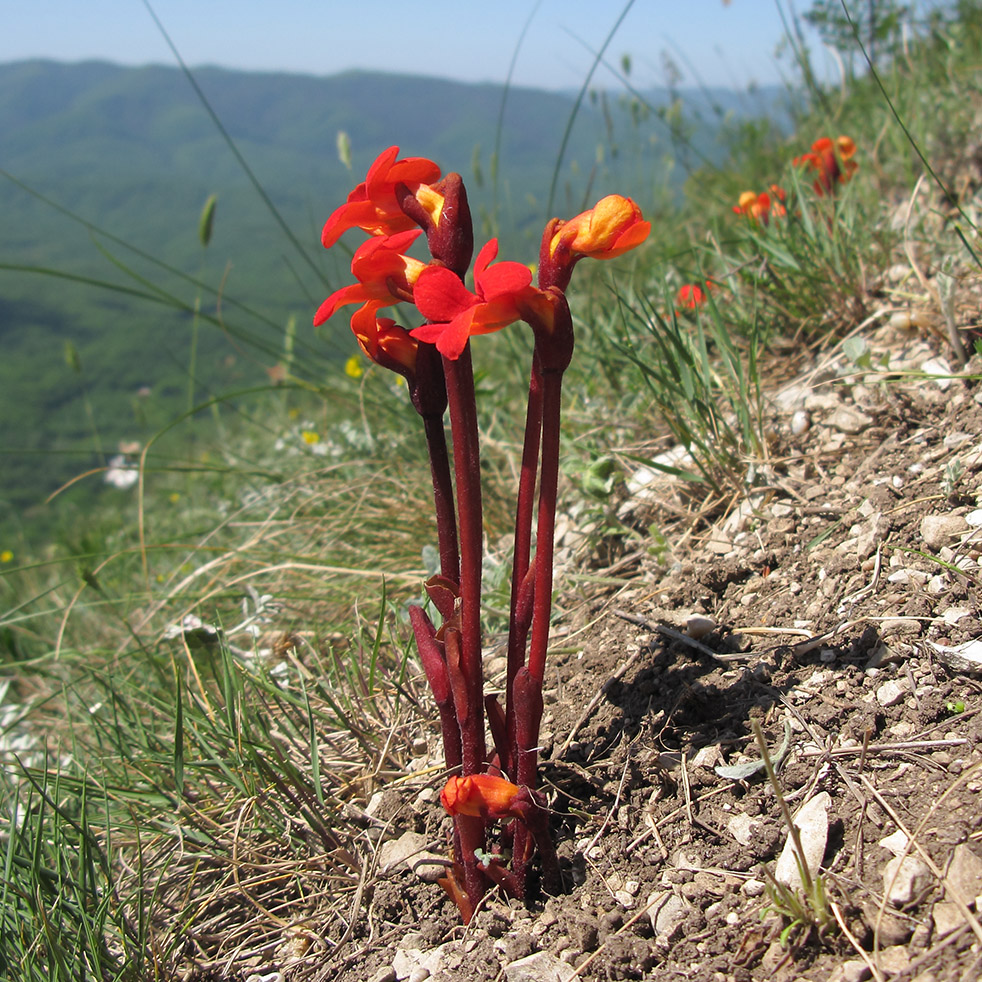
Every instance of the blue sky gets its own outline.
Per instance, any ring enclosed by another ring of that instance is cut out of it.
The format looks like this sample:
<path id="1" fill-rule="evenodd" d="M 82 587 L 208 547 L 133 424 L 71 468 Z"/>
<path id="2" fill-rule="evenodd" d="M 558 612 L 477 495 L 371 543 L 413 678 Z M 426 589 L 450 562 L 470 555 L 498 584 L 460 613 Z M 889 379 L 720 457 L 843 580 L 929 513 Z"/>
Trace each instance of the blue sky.
<path id="1" fill-rule="evenodd" d="M 475 81 L 504 81 L 525 23 L 534 15 L 520 49 L 513 78 L 516 83 L 554 89 L 579 87 L 593 60 L 583 41 L 598 49 L 624 9 L 625 0 L 484 0 L 428 0 L 412 3 L 383 0 L 177 0 L 154 0 L 154 9 L 188 64 L 327 75 L 350 68 L 383 69 Z M 784 32 L 776 0 L 635 0 L 608 49 L 608 57 L 616 64 L 625 52 L 633 58 L 633 83 L 641 87 L 664 84 L 663 53 L 670 54 L 682 69 L 685 84 L 727 85 L 770 84 L 782 77 L 773 53 Z M 172 55 L 141 0 L 5 0 L 0 25 L 0 63 L 38 56 L 71 61 L 96 57 L 126 64 L 173 63 Z M 613 77 L 601 69 L 593 81 L 613 85 Z M 798 10 L 807 9 L 808 0 L 797 0 Z M 793 0 L 780 0 L 786 11 Z"/>

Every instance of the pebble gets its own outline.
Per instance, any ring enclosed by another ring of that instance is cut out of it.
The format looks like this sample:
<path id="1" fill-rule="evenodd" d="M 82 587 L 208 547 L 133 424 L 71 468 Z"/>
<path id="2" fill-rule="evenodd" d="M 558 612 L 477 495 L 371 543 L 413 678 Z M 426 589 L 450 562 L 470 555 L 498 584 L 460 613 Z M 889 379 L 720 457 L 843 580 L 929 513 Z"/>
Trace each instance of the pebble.
<path id="1" fill-rule="evenodd" d="M 934 925 L 934 939 L 939 940 L 950 934 L 962 926 L 965 921 L 960 908 L 955 903 L 948 901 L 941 901 L 934 904 L 932 908 L 932 918 Z"/>
<path id="2" fill-rule="evenodd" d="M 762 896 L 766 889 L 766 884 L 762 881 L 752 878 L 745 881 L 741 888 L 741 892 L 748 898 L 753 899 Z"/>
<path id="3" fill-rule="evenodd" d="M 903 907 L 911 903 L 925 891 L 930 884 L 930 868 L 917 856 L 908 855 L 903 857 L 895 857 L 885 864 L 882 874 L 885 898 L 896 907 Z"/>
<path id="4" fill-rule="evenodd" d="M 882 707 L 886 708 L 894 706 L 900 703 L 908 692 L 909 684 L 906 679 L 899 679 L 895 680 L 888 680 L 878 687 L 876 691 L 876 700 Z"/>
<path id="5" fill-rule="evenodd" d="M 898 829 L 896 831 L 880 840 L 879 845 L 890 852 L 895 856 L 901 856 L 906 852 L 909 841 L 908 837 L 902 830 Z"/>
<path id="6" fill-rule="evenodd" d="M 744 846 L 749 846 L 754 838 L 754 831 L 757 825 L 750 816 L 743 812 L 740 812 L 730 817 L 727 821 L 726 825 L 727 829 L 737 842 Z"/>
<path id="7" fill-rule="evenodd" d="M 832 803 L 830 795 L 826 792 L 821 792 L 809 799 L 794 817 L 794 824 L 798 827 L 806 864 L 813 877 L 818 873 L 826 849 L 828 833 L 828 811 Z M 793 889 L 802 889 L 801 875 L 798 867 L 793 838 L 789 835 L 775 868 L 775 878 L 781 883 Z"/>
<path id="8" fill-rule="evenodd" d="M 939 376 L 935 380 L 935 384 L 943 391 L 950 387 L 952 380 L 949 376 L 953 373 L 950 365 L 944 358 L 931 358 L 922 363 L 921 370 L 927 375 Z"/>
<path id="9" fill-rule="evenodd" d="M 946 889 L 958 894 L 965 903 L 971 905 L 982 893 L 982 861 L 967 843 L 961 843 L 954 848 L 945 878 Z"/>
<path id="10" fill-rule="evenodd" d="M 852 435 L 860 434 L 873 423 L 873 419 L 862 411 L 853 407 L 841 405 L 828 417 L 827 424 L 841 433 Z"/>
<path id="11" fill-rule="evenodd" d="M 716 627 L 716 623 L 713 618 L 703 615 L 692 615 L 687 619 L 685 632 L 688 637 L 697 640 L 711 633 Z"/>
<path id="12" fill-rule="evenodd" d="M 667 942 L 672 940 L 685 919 L 688 908 L 683 898 L 670 891 L 661 891 L 649 895 L 646 905 L 649 919 L 655 936 Z"/>
<path id="13" fill-rule="evenodd" d="M 923 518 L 920 525 L 920 534 L 926 545 L 933 550 L 937 551 L 942 547 L 951 544 L 955 537 L 968 530 L 969 526 L 963 515 L 948 514 L 938 515 L 928 515 Z"/>
<path id="14" fill-rule="evenodd" d="M 803 409 L 798 409 L 792 415 L 790 423 L 790 428 L 793 435 L 798 436 L 803 434 L 809 430 L 811 421 L 809 413 Z"/>
<path id="15" fill-rule="evenodd" d="M 416 832 L 408 831 L 395 840 L 389 840 L 382 844 L 379 857 L 380 868 L 383 872 L 403 863 L 425 882 L 435 882 L 446 873 L 446 860 L 442 857 L 426 850 L 428 841 L 426 837 Z"/>
<path id="16" fill-rule="evenodd" d="M 870 970 L 865 961 L 855 959 L 851 959 L 844 962 L 836 969 L 830 977 L 829 982 L 863 982 L 871 976 Z"/>
<path id="17" fill-rule="evenodd" d="M 577 974 L 570 965 L 548 952 L 540 951 L 512 962 L 504 967 L 503 971 L 506 982 L 574 982 Z"/>
<path id="18" fill-rule="evenodd" d="M 901 973 L 906 969 L 909 963 L 909 955 L 905 945 L 896 945 L 879 950 L 878 956 L 878 966 L 883 974 L 891 976 Z"/>

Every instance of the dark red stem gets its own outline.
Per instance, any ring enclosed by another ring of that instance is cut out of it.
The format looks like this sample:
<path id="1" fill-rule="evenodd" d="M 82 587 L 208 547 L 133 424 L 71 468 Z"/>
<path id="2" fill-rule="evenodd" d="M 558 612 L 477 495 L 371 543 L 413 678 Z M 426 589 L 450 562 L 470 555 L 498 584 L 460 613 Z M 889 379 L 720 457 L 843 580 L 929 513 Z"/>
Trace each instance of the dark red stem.
<path id="1" fill-rule="evenodd" d="M 528 667 L 529 674 L 542 686 L 549 634 L 553 578 L 554 541 L 559 465 L 562 373 L 550 372 L 543 375 L 542 433 L 541 465 L 536 544 L 534 599 Z"/>
<path id="2" fill-rule="evenodd" d="M 480 611 L 483 552 L 483 522 L 478 425 L 470 347 L 469 343 L 457 360 L 444 359 L 445 372 L 453 443 L 453 459 L 459 524 L 461 668 L 467 687 L 468 710 L 465 721 L 458 710 L 462 733 L 463 775 L 482 773 L 486 759 L 484 724 L 483 676 Z"/>
<path id="3" fill-rule="evenodd" d="M 451 472 L 443 417 L 424 416 L 423 419 L 431 470 L 441 566 L 441 574 L 456 584 L 460 581 L 460 561 Z"/>
<path id="4" fill-rule="evenodd" d="M 542 377 L 537 358 L 534 356 L 530 378 L 526 423 L 516 508 L 507 659 L 506 688 L 506 728 L 508 743 L 508 758 L 501 762 L 507 773 L 516 774 L 515 714 L 513 687 L 516 674 L 524 665 L 530 621 L 522 608 L 523 585 L 529 569 L 535 490 L 542 423 Z"/>

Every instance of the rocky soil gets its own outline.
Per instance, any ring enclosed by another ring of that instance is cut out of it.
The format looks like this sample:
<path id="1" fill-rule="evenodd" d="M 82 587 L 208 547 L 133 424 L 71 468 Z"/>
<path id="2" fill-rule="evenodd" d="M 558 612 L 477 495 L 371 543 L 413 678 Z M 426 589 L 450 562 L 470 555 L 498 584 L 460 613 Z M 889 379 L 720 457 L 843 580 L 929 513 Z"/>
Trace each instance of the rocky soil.
<path id="1" fill-rule="evenodd" d="M 712 524 L 692 525 L 683 488 L 646 470 L 633 474 L 619 508 L 621 518 L 672 544 L 662 553 L 629 549 L 599 574 L 619 582 L 570 591 L 555 642 L 544 726 L 543 781 L 551 800 L 565 886 L 560 896 L 536 895 L 525 905 L 492 896 L 467 929 L 437 885 L 426 854 L 445 854 L 448 827 L 429 768 L 438 763 L 435 733 L 418 761 L 421 777 L 372 801 L 378 864 L 348 942 L 309 977 L 359 982 L 458 980 L 525 982 L 622 979 L 757 980 L 971 980 L 982 976 L 982 935 L 975 898 L 982 904 L 982 753 L 982 630 L 978 602 L 982 545 L 982 385 L 950 377 L 939 343 L 896 318 L 865 336 L 876 372 L 862 372 L 840 353 L 775 394 L 767 476 L 755 493 Z M 800 827 L 808 866 L 828 897 L 803 920 L 773 885 L 774 878 L 800 897 L 800 878 L 777 790 L 762 769 L 755 723 L 770 749 L 784 801 Z M 572 525 L 561 544 L 571 562 L 584 563 Z"/>

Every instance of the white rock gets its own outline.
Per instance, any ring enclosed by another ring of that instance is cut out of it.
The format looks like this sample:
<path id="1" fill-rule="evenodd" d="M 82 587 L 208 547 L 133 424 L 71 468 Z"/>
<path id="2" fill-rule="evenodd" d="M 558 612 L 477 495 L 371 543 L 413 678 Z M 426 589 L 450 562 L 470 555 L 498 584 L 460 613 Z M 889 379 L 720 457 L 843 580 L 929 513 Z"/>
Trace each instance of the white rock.
<path id="1" fill-rule="evenodd" d="M 896 831 L 880 840 L 879 845 L 890 852 L 895 856 L 901 856 L 906 852 L 909 840 L 906 834 L 902 830 L 898 829 Z"/>
<path id="2" fill-rule="evenodd" d="M 934 940 L 939 940 L 950 934 L 962 926 L 966 922 L 961 910 L 955 902 L 943 901 L 934 904 L 932 908 L 932 919 L 934 923 Z"/>
<path id="3" fill-rule="evenodd" d="M 766 884 L 762 881 L 752 878 L 745 881 L 741 888 L 741 892 L 747 897 L 752 899 L 762 896 L 766 889 Z"/>
<path id="4" fill-rule="evenodd" d="M 977 674 L 982 673 L 982 641 L 974 639 L 954 647 L 943 645 L 929 641 L 928 642 L 937 653 L 940 661 L 953 671 L 968 674 Z"/>
<path id="5" fill-rule="evenodd" d="M 810 427 L 810 415 L 806 410 L 800 409 L 795 411 L 792 415 L 790 423 L 790 427 L 792 434 L 796 436 L 804 434 Z"/>
<path id="6" fill-rule="evenodd" d="M 820 792 L 805 803 L 793 820 L 798 829 L 804 854 L 803 858 L 812 877 L 818 874 L 827 844 L 829 818 L 828 813 L 832 797 L 826 792 Z M 801 876 L 796 858 L 793 838 L 789 835 L 781 854 L 776 864 L 775 877 L 779 882 L 793 889 L 802 889 Z"/>
<path id="7" fill-rule="evenodd" d="M 888 680 L 878 687 L 876 691 L 876 699 L 879 704 L 885 708 L 899 704 L 905 696 L 909 688 L 909 684 L 905 678 L 898 680 Z"/>
<path id="8" fill-rule="evenodd" d="M 884 886 L 884 894 L 889 903 L 901 908 L 911 903 L 926 890 L 930 883 L 930 868 L 917 856 L 908 855 L 904 857 L 895 857 L 885 864 L 882 875 Z"/>
<path id="9" fill-rule="evenodd" d="M 843 405 L 838 407 L 828 418 L 827 425 L 842 433 L 853 435 L 861 433 L 873 423 L 873 419 L 857 408 Z"/>
<path id="10" fill-rule="evenodd" d="M 969 616 L 973 616 L 974 610 L 967 608 L 959 608 L 953 607 L 945 611 L 943 615 L 943 619 L 946 624 L 950 626 L 954 626 L 964 617 Z"/>
<path id="11" fill-rule="evenodd" d="M 395 840 L 389 840 L 382 844 L 379 855 L 380 870 L 384 873 L 403 863 L 425 881 L 434 882 L 446 873 L 446 859 L 426 850 L 428 839 L 419 833 L 408 831 Z"/>
<path id="12" fill-rule="evenodd" d="M 576 975 L 573 968 L 549 952 L 541 951 L 507 964 L 503 970 L 505 978 L 509 982 L 574 982 Z"/>
<path id="13" fill-rule="evenodd" d="M 968 524 L 963 515 L 948 514 L 928 515 L 923 518 L 920 525 L 920 535 L 926 545 L 933 550 L 938 551 L 941 547 L 953 544 L 957 536 L 968 530 Z"/>
<path id="14" fill-rule="evenodd" d="M 931 358 L 922 363 L 921 369 L 926 375 L 939 376 L 934 382 L 940 389 L 945 390 L 950 387 L 952 381 L 950 377 L 943 377 L 952 375 L 952 370 L 950 365 L 944 358 Z"/>
<path id="15" fill-rule="evenodd" d="M 647 902 L 648 916 L 656 936 L 670 941 L 685 918 L 687 911 L 687 906 L 683 898 L 670 891 L 662 891 L 649 896 Z"/>
<path id="16" fill-rule="evenodd" d="M 744 846 L 749 846 L 753 839 L 754 831 L 757 825 L 750 816 L 743 812 L 739 812 L 729 818 L 726 824 L 727 829 L 733 836 L 737 842 Z"/>
<path id="17" fill-rule="evenodd" d="M 961 843 L 954 848 L 945 878 L 946 891 L 949 889 L 958 895 L 967 904 L 971 904 L 982 892 L 982 861 L 966 843 Z"/>

